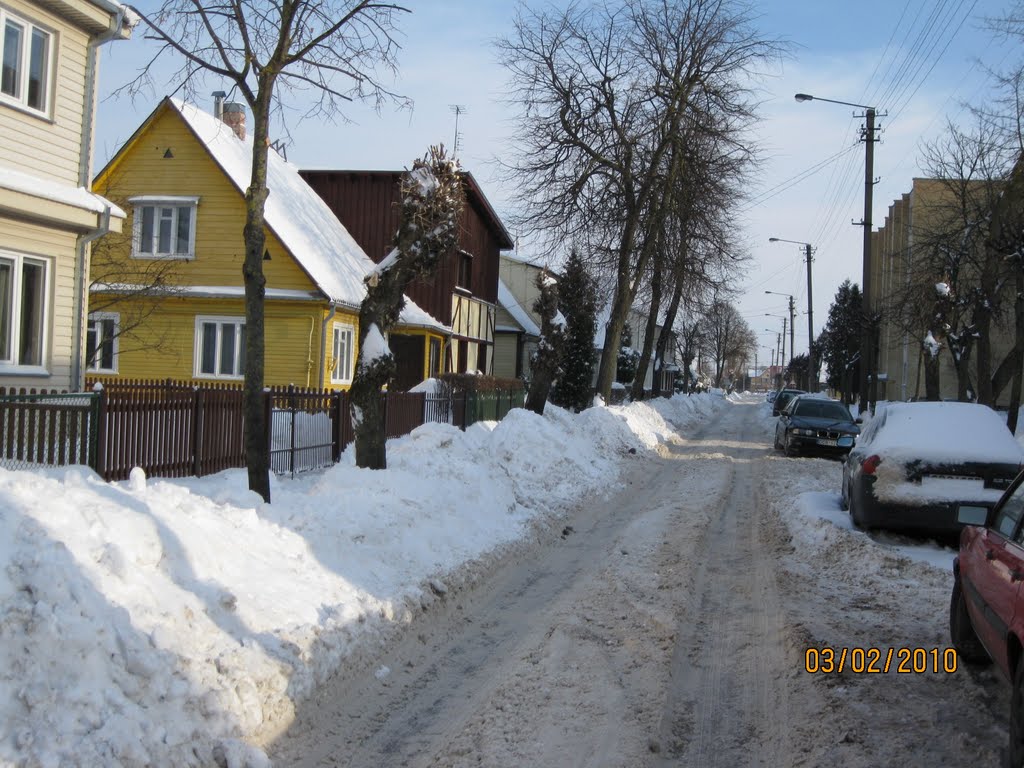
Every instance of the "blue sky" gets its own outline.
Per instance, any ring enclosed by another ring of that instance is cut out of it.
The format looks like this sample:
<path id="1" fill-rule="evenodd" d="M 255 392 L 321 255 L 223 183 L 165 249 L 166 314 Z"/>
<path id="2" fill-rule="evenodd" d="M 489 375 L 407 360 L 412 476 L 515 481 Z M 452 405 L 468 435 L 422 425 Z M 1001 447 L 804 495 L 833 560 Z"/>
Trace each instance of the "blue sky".
<path id="1" fill-rule="evenodd" d="M 793 43 L 792 57 L 763 82 L 763 118 L 753 136 L 762 145 L 764 163 L 750 191 L 755 203 L 739 207 L 735 223 L 752 261 L 743 270 L 739 308 L 762 342 L 758 362 L 766 362 L 782 321 L 764 314 L 786 315 L 787 298 L 763 293 L 767 290 L 794 295 L 798 314 L 806 311 L 806 269 L 801 246 L 767 242 L 770 236 L 814 244 L 814 326 L 819 333 L 839 283 L 846 277 L 860 283 L 862 230 L 849 222 L 863 218 L 864 148 L 856 142 L 860 121 L 851 108 L 822 102 L 796 103 L 795 92 L 878 107 L 883 141 L 875 147 L 874 226 L 882 224 L 887 208 L 919 175 L 917 146 L 940 132 L 947 116 L 963 115 L 962 102 L 983 94 L 985 77 L 978 59 L 991 66 L 1006 66 L 1018 55 L 1008 44 L 998 44 L 981 27 L 981 16 L 999 13 L 1004 0 L 867 0 L 856 4 L 829 0 L 769 0 L 753 6 L 759 28 L 766 35 Z M 504 189 L 496 177 L 494 159 L 502 155 L 515 109 L 504 102 L 505 72 L 498 64 L 493 40 L 509 31 L 514 4 L 484 0 L 435 0 L 406 3 L 413 11 L 399 21 L 404 38 L 395 90 L 415 101 L 412 111 L 384 110 L 381 114 L 356 104 L 335 124 L 289 121 L 293 142 L 287 149 L 289 161 L 307 168 L 405 168 L 432 143 L 452 144 L 456 122 L 449 105 L 460 104 L 468 110 L 460 119 L 460 159 L 479 181 L 500 215 L 512 211 L 514 190 Z M 104 46 L 94 167 L 101 168 L 164 95 L 162 91 L 134 99 L 111 96 L 154 51 L 139 29 L 131 41 Z M 795 351 L 807 351 L 807 319 L 797 314 Z M 525 236 L 520 250 L 530 259 L 544 263 L 548 254 L 532 252 Z M 794 178 L 840 152 L 842 157 L 794 183 Z M 226 88 L 226 84 L 209 81 L 204 93 Z M 154 8 L 155 3 L 139 3 L 140 9 Z"/>

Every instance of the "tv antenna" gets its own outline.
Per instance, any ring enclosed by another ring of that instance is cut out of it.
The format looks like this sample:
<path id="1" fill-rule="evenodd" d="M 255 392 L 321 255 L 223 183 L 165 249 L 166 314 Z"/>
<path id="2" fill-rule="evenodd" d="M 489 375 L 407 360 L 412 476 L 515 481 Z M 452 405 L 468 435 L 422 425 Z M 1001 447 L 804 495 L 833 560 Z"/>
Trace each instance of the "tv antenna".
<path id="1" fill-rule="evenodd" d="M 459 117 L 462 115 L 467 114 L 468 111 L 466 105 L 450 104 L 449 107 L 450 111 L 455 114 L 455 131 L 452 156 L 457 154 L 461 135 L 459 131 Z"/>

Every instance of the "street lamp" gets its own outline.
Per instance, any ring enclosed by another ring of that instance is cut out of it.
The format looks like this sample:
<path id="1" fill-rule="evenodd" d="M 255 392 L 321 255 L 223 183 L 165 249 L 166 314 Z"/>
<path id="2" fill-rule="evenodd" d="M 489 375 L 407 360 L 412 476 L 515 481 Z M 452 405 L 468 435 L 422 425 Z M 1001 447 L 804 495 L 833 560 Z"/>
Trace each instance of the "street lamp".
<path id="1" fill-rule="evenodd" d="M 862 300 L 865 319 L 870 319 L 870 304 L 872 299 L 870 281 L 871 257 L 872 202 L 873 180 L 873 148 L 875 140 L 875 127 L 876 107 L 812 96 L 808 94 L 797 93 L 794 98 L 799 102 L 817 100 L 865 110 L 866 123 L 863 135 L 866 149 L 865 156 L 865 181 L 863 229 Z M 866 411 L 869 403 L 874 403 L 876 396 L 869 396 L 868 385 L 877 386 L 877 377 L 873 372 L 874 338 L 873 323 L 868 320 L 861 335 L 860 364 L 861 369 L 860 382 L 860 409 L 862 413 Z"/>
<path id="2" fill-rule="evenodd" d="M 780 242 L 796 244 L 803 246 L 805 250 L 807 269 L 807 294 L 808 316 L 808 332 L 809 336 L 808 347 L 808 390 L 813 393 L 817 391 L 817 379 L 813 349 L 813 311 L 812 288 L 812 244 L 800 241 L 794 241 L 770 236 L 769 242 Z"/>

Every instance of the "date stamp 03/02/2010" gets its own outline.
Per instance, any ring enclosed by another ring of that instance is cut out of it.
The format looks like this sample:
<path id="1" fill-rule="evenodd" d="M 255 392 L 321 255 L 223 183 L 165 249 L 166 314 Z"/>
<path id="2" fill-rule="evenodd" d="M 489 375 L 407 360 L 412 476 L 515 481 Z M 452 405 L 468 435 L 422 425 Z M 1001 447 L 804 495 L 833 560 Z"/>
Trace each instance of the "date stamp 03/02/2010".
<path id="1" fill-rule="evenodd" d="M 804 671 L 811 674 L 830 674 L 848 672 L 859 674 L 885 674 L 891 671 L 902 674 L 953 673 L 957 670 L 958 657 L 955 648 L 925 647 L 854 647 L 820 648 L 808 647 L 804 654 Z"/>

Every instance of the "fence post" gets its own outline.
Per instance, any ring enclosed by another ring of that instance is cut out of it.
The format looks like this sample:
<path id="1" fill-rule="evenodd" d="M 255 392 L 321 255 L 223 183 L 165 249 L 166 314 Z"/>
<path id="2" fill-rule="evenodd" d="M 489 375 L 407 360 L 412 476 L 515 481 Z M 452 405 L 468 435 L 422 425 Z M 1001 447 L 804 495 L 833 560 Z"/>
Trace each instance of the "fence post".
<path id="1" fill-rule="evenodd" d="M 97 396 L 91 410 L 90 448 L 93 454 L 89 463 L 100 477 L 107 481 L 106 473 L 107 431 L 108 427 L 107 422 L 108 405 L 106 389 L 98 383 L 94 386 Z"/>
<path id="2" fill-rule="evenodd" d="M 203 389 L 195 388 L 193 392 L 193 411 L 192 415 L 193 431 L 193 476 L 202 477 L 203 452 L 204 444 L 203 438 L 204 428 L 205 393 Z"/>
<path id="3" fill-rule="evenodd" d="M 290 383 L 288 386 L 288 403 L 290 418 L 290 472 L 292 477 L 294 477 L 295 471 L 295 432 L 296 406 L 295 385 Z M 273 416 L 272 407 L 268 418 L 272 420 Z M 271 436 L 273 432 L 271 424 Z"/>
<path id="4" fill-rule="evenodd" d="M 272 429 L 273 403 L 274 395 L 272 389 L 268 387 L 264 387 L 263 393 L 264 399 L 264 434 L 268 463 L 269 468 L 272 448 Z M 248 466 L 248 456 L 246 456 L 246 462 Z"/>
<path id="5" fill-rule="evenodd" d="M 341 391 L 333 391 L 330 395 L 330 410 L 332 417 L 332 463 L 337 464 L 340 460 L 342 449 L 342 433 L 343 399 Z"/>

